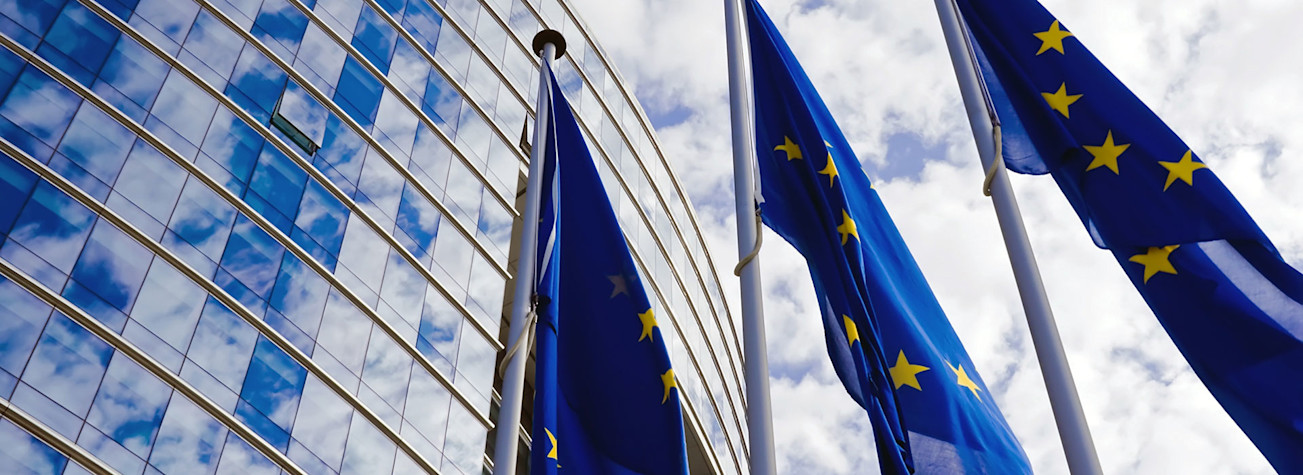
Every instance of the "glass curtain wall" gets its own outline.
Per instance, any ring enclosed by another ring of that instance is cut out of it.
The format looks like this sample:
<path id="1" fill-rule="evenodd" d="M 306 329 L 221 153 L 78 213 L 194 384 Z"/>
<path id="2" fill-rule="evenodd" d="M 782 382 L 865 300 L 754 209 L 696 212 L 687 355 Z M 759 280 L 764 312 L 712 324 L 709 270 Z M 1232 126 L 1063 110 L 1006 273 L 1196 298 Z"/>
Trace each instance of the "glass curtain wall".
<path id="1" fill-rule="evenodd" d="M 747 471 L 739 337 L 688 201 L 660 153 L 648 121 L 568 5 L 552 0 L 0 0 L 0 404 L 0 465 L 46 474 L 104 469 L 127 473 L 481 473 L 495 410 L 496 361 L 503 349 L 513 227 L 528 149 L 520 131 L 530 129 L 538 62 L 526 45 L 544 26 L 565 32 L 571 52 L 558 63 L 558 77 L 574 103 L 657 310 L 674 324 L 667 336 L 687 401 L 689 426 L 708 447 L 710 472 L 736 473 Z"/>

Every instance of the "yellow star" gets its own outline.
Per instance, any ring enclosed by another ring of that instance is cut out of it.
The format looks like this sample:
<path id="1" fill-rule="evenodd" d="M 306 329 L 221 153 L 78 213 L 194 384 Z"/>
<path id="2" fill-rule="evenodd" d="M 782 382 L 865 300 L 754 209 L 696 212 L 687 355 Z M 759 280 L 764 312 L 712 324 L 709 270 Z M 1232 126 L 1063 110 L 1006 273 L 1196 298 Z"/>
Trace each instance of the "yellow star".
<path id="1" fill-rule="evenodd" d="M 848 340 L 848 346 L 851 345 L 860 338 L 858 334 L 857 327 L 854 322 L 850 317 L 843 315 L 845 329 Z"/>
<path id="2" fill-rule="evenodd" d="M 967 375 L 965 369 L 961 366 L 957 367 L 950 365 L 947 361 L 947 365 L 957 374 L 957 383 L 959 386 L 967 388 L 980 400 L 979 389 L 977 384 Z"/>
<path id="3" fill-rule="evenodd" d="M 898 355 L 895 365 L 889 369 L 890 376 L 894 383 L 895 389 L 899 389 L 903 385 L 907 385 L 921 391 L 921 387 L 917 379 L 916 375 L 931 369 L 921 365 L 911 364 L 907 359 L 902 349 Z"/>
<path id="4" fill-rule="evenodd" d="M 837 227 L 837 231 L 841 234 L 841 241 L 842 245 L 846 244 L 849 236 L 854 235 L 858 242 L 859 239 L 858 232 L 855 224 L 845 209 L 843 212 L 843 223 Z"/>
<path id="5" fill-rule="evenodd" d="M 829 152 L 827 159 L 827 164 L 825 168 L 817 172 L 819 174 L 829 175 L 830 187 L 834 185 L 834 179 L 838 176 L 838 172 L 836 168 L 835 163 L 832 158 Z"/>
<path id="6" fill-rule="evenodd" d="M 1171 245 L 1163 247 L 1149 247 L 1147 253 L 1132 256 L 1129 261 L 1138 263 L 1144 265 L 1144 271 L 1143 282 L 1147 284 L 1147 281 L 1158 272 L 1162 272 L 1176 275 L 1177 272 L 1169 260 L 1170 254 L 1180 246 L 1178 245 Z"/>
<path id="7" fill-rule="evenodd" d="M 1061 83 L 1060 88 L 1054 93 L 1041 93 L 1051 108 L 1063 114 L 1065 118 L 1069 118 L 1069 106 L 1082 97 L 1082 94 L 1070 95 L 1066 94 L 1066 83 Z"/>
<path id="8" fill-rule="evenodd" d="M 1188 150 L 1179 162 L 1158 162 L 1169 171 L 1164 188 L 1165 192 L 1178 178 L 1193 187 L 1193 174 L 1195 170 L 1208 168 L 1204 163 L 1193 161 L 1192 152 Z"/>
<path id="9" fill-rule="evenodd" d="M 663 405 L 668 399 L 668 397 L 672 388 L 677 388 L 677 384 L 675 379 L 673 370 L 671 369 L 660 376 L 664 387 L 664 393 L 662 403 Z"/>
<path id="10" fill-rule="evenodd" d="M 606 276 L 614 286 L 609 298 L 613 298 L 620 294 L 629 295 L 627 283 L 625 276 L 621 274 L 613 275 Z"/>
<path id="11" fill-rule="evenodd" d="M 557 441 L 554 435 L 550 431 L 549 429 L 545 428 L 545 432 L 551 444 L 551 448 L 546 457 L 554 460 L 558 460 L 557 451 Z"/>
<path id="12" fill-rule="evenodd" d="M 1103 166 L 1108 168 L 1116 174 L 1120 174 L 1117 161 L 1119 157 L 1131 144 L 1115 144 L 1110 130 L 1107 135 L 1105 142 L 1099 146 L 1083 146 L 1095 158 L 1088 166 L 1086 170 L 1089 171 Z"/>
<path id="13" fill-rule="evenodd" d="M 801 159 L 803 158 L 799 148 L 790 138 L 785 136 L 785 143 L 782 145 L 774 147 L 775 152 L 780 150 L 786 153 L 788 160 Z"/>
<path id="14" fill-rule="evenodd" d="M 1050 26 L 1048 31 L 1034 33 L 1034 36 L 1043 42 L 1036 54 L 1039 55 L 1051 49 L 1057 50 L 1060 54 L 1064 54 L 1063 40 L 1068 37 L 1073 36 L 1071 32 L 1060 29 L 1059 21 L 1055 20 Z"/>
<path id="15" fill-rule="evenodd" d="M 654 342 L 654 336 L 652 332 L 653 328 L 658 326 L 655 319 L 654 314 L 652 309 L 649 309 L 644 313 L 637 314 L 642 323 L 642 333 L 638 341 L 641 341 L 646 338 L 651 337 Z"/>

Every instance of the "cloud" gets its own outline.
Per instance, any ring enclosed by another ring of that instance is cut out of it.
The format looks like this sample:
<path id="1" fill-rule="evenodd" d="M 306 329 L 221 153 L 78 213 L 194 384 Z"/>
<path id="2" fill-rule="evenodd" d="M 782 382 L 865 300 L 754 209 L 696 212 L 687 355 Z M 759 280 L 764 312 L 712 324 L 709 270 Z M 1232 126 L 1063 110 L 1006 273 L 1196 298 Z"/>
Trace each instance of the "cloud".
<path id="1" fill-rule="evenodd" d="M 980 193 L 981 171 L 932 2 L 892 2 L 764 0 L 764 6 L 783 33 L 876 183 L 881 195 L 952 322 L 1039 473 L 1066 473 L 1067 466 L 992 206 Z M 1292 264 L 1303 268 L 1303 161 L 1290 159 L 1303 153 L 1303 93 L 1297 85 L 1303 73 L 1303 50 L 1292 41 L 1293 19 L 1303 15 L 1303 4 L 1274 0 L 1045 1 L 1046 6 L 1159 115 L 1213 168 Z M 1127 473 L 1269 473 L 1272 469 L 1196 378 L 1111 256 L 1095 247 L 1051 179 L 1018 176 L 1012 179 L 1104 471 Z M 679 0 L 569 0 L 651 116 L 675 118 L 657 122 L 660 145 L 693 202 L 735 318 L 739 318 L 737 280 L 728 274 L 736 255 L 722 2 Z M 778 464 L 783 473 L 853 473 L 875 466 L 869 424 L 840 386 L 827 360 L 812 287 L 803 260 L 774 234 L 767 233 L 761 258 Z M 913 160 L 908 166 L 884 161 Z"/>

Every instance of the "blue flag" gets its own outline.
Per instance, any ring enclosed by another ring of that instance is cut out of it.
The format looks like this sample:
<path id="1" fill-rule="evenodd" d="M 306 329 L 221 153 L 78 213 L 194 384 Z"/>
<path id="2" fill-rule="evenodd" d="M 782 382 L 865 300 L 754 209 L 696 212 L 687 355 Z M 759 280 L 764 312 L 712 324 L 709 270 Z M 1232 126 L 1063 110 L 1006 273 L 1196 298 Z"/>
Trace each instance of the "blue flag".
<path id="1" fill-rule="evenodd" d="M 967 354 L 844 136 L 781 36 L 755 0 L 746 1 L 754 78 L 757 146 L 764 223 L 796 247 L 807 260 L 818 295 L 824 300 L 822 314 L 828 351 L 837 374 L 852 397 L 867 411 L 874 430 L 882 473 L 940 473 L 1029 473 L 1029 462 Z"/>
<path id="2" fill-rule="evenodd" d="M 958 0 L 963 20 L 968 24 L 981 70 L 1003 128 L 1003 154 L 1007 167 L 1020 173 L 1051 174 L 1099 247 L 1112 252 L 1188 362 L 1217 400 L 1278 471 L 1297 471 L 1303 464 L 1303 275 L 1287 265 L 1252 219 L 1201 159 L 1090 53 L 1070 30 L 1034 0 Z"/>
<path id="3" fill-rule="evenodd" d="M 566 98 L 553 78 L 550 89 L 552 101 L 546 127 L 543 185 L 540 210 L 537 344 L 536 349 L 532 474 L 687 474 L 687 459 L 678 387 L 660 329 L 592 159 Z"/>

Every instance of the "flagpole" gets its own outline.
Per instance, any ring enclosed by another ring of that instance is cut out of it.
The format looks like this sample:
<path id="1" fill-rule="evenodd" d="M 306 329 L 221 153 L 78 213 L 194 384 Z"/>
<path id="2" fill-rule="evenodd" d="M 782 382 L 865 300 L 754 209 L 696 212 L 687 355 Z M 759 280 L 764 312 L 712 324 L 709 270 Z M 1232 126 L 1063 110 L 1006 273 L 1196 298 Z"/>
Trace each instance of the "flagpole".
<path id="1" fill-rule="evenodd" d="M 548 29 L 540 32 L 533 38 L 533 49 L 541 55 L 542 65 L 540 72 L 533 147 L 531 153 L 520 239 L 517 244 L 520 251 L 518 256 L 509 333 L 508 350 L 505 356 L 500 408 L 496 425 L 493 475 L 515 475 L 516 466 L 525 371 L 531 348 L 522 345 L 531 345 L 527 332 L 532 324 L 529 317 L 534 293 L 540 200 L 546 140 L 545 135 L 550 118 L 551 72 L 553 59 L 565 54 L 566 43 L 560 32 Z"/>
<path id="2" fill-rule="evenodd" d="M 989 188 L 1021 298 L 1070 471 L 1075 475 L 1101 473 L 1101 468 L 1048 300 L 1011 185 L 1001 157 L 996 156 L 996 123 L 992 119 L 995 113 L 990 109 L 953 0 L 935 0 L 937 9 L 984 170 L 994 170 L 988 180 Z"/>
<path id="3" fill-rule="evenodd" d="M 750 473 L 754 475 L 770 475 L 776 473 L 767 358 L 759 263 L 752 251 L 758 251 L 759 221 L 756 214 L 755 189 L 753 166 L 756 156 L 753 137 L 754 120 L 751 93 L 751 73 L 749 65 L 749 53 L 742 0 L 725 0 L 725 7 L 735 191 L 736 218 L 739 254 L 744 261 L 739 265 L 741 289 L 748 434 L 749 438 Z"/>

